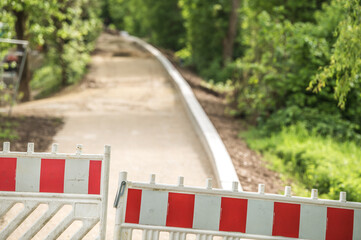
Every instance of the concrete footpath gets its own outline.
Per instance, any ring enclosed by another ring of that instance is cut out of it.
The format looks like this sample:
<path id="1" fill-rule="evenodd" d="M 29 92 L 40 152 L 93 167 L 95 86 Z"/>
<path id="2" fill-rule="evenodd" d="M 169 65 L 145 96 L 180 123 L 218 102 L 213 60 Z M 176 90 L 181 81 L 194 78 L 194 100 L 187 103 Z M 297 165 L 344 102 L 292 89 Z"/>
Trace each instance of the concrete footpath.
<path id="1" fill-rule="evenodd" d="M 156 173 L 156 182 L 171 184 L 176 184 L 178 176 L 185 176 L 185 185 L 202 186 L 206 184 L 206 178 L 214 176 L 210 162 L 182 105 L 181 101 L 161 64 L 147 52 L 117 36 L 104 34 L 98 39 L 97 48 L 93 56 L 89 71 L 83 83 L 71 90 L 62 93 L 54 97 L 17 106 L 14 110 L 18 114 L 60 116 L 64 117 L 65 121 L 64 127 L 55 137 L 54 142 L 59 143 L 59 152 L 75 152 L 76 144 L 83 144 L 83 152 L 93 154 L 103 153 L 104 144 L 112 145 L 110 173 L 107 234 L 107 238 L 112 240 L 115 214 L 112 204 L 116 191 L 119 171 L 128 171 L 128 179 L 132 181 L 148 181 L 150 173 Z M 88 237 L 92 240 L 92 232 Z"/>

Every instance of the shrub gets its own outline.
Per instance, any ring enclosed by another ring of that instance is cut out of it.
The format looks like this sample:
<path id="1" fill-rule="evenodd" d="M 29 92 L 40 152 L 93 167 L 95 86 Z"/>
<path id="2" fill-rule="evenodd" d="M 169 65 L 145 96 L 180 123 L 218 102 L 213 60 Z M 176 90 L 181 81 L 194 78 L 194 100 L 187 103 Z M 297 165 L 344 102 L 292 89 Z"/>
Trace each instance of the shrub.
<path id="1" fill-rule="evenodd" d="M 253 129 L 242 135 L 250 146 L 252 148 L 260 151 L 271 164 L 272 168 L 284 174 L 286 177 L 295 179 L 309 190 L 313 188 L 317 188 L 321 197 L 327 198 L 338 199 L 340 190 L 348 192 L 348 200 L 355 201 L 361 201 L 361 159 L 360 161 L 361 152 L 359 145 L 352 141 L 340 142 L 330 137 L 325 137 L 313 132 L 308 131 L 305 124 L 301 123 L 282 128 L 280 132 L 271 134 L 269 137 L 265 137 L 259 130 Z"/>

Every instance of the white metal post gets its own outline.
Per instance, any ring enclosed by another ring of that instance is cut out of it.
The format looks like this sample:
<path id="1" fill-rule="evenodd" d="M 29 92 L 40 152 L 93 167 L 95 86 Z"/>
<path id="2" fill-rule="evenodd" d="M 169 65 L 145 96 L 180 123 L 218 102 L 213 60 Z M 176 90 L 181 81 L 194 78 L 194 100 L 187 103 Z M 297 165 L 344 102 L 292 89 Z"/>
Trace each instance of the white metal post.
<path id="1" fill-rule="evenodd" d="M 10 142 L 4 142 L 3 145 L 3 153 L 7 153 L 10 152 Z"/>
<path id="2" fill-rule="evenodd" d="M 109 178 L 110 159 L 111 147 L 112 146 L 106 145 L 105 144 L 104 153 L 104 159 L 102 163 L 102 173 L 101 184 L 102 188 L 101 192 L 102 196 L 102 208 L 101 221 L 100 232 L 99 236 L 101 240 L 105 240 L 106 234 L 106 228 L 108 199 Z"/>
<path id="3" fill-rule="evenodd" d="M 122 182 L 127 182 L 127 172 L 120 172 L 119 174 L 118 193 L 119 195 L 124 191 L 124 193 L 125 193 L 123 197 L 119 196 L 117 196 L 115 196 L 119 198 L 120 197 L 119 201 L 116 207 L 116 216 L 115 221 L 114 236 L 114 240 L 120 240 L 121 238 L 121 231 L 122 233 L 121 226 L 122 222 L 123 224 L 124 216 L 124 211 L 123 206 L 125 205 L 124 202 L 126 199 L 127 187 L 128 189 L 127 183 L 124 187 L 126 188 L 123 190 L 121 188 L 122 186 Z M 154 181 L 155 183 L 155 178 Z"/>

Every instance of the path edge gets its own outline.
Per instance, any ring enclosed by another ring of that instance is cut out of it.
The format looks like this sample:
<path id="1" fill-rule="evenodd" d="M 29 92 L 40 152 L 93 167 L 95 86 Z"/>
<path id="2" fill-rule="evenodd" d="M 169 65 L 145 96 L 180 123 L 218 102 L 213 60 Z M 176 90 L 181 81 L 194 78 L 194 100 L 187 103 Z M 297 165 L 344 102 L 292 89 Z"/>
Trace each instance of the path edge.
<path id="1" fill-rule="evenodd" d="M 215 174 L 217 179 L 218 185 L 224 189 L 232 189 L 233 182 L 238 182 L 238 191 L 242 191 L 242 187 L 229 154 L 215 127 L 210 120 L 195 96 L 190 86 L 175 67 L 171 63 L 160 51 L 143 40 L 134 36 L 126 36 L 124 38 L 137 44 L 151 53 L 163 66 L 172 79 L 175 86 L 181 97 L 182 102 L 193 125 L 211 162 Z"/>

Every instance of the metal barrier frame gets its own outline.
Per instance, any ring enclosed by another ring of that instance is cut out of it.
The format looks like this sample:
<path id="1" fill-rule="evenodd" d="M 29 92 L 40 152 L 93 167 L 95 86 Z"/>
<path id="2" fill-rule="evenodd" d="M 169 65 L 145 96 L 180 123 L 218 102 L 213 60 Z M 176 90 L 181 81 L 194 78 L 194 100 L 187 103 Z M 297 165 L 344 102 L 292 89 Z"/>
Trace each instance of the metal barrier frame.
<path id="1" fill-rule="evenodd" d="M 101 172 L 100 194 L 93 195 L 85 194 L 54 193 L 34 192 L 18 192 L 0 191 L 0 217 L 7 213 L 15 204 L 20 203 L 24 204 L 24 208 L 0 233 L 0 238 L 5 239 L 41 204 L 48 204 L 48 210 L 24 233 L 20 239 L 30 239 L 35 236 L 58 211 L 65 205 L 72 205 L 72 210 L 48 235 L 45 239 L 55 239 L 61 235 L 61 233 L 69 227 L 73 221 L 78 220 L 83 221 L 83 226 L 73 235 L 71 239 L 81 239 L 100 221 L 100 229 L 98 239 L 104 240 L 106 233 L 106 221 L 107 213 L 108 191 L 110 155 L 111 147 L 105 145 L 104 154 L 100 155 L 90 154 L 82 154 L 82 145 L 77 145 L 77 149 L 75 154 L 61 154 L 57 153 L 58 145 L 53 143 L 51 153 L 34 153 L 34 144 L 29 142 L 27 152 L 10 152 L 10 143 L 6 142 L 3 146 L 3 150 L 0 154 L 0 157 L 8 157 L 12 158 L 25 157 L 30 157 L 64 159 L 83 159 L 102 160 Z"/>
<path id="2" fill-rule="evenodd" d="M 147 190 L 197 194 L 203 194 L 216 196 L 262 200 L 267 200 L 278 201 L 286 203 L 307 204 L 331 207 L 340 208 L 347 208 L 357 210 L 361 210 L 361 203 L 355 202 L 346 202 L 346 192 L 340 192 L 340 201 L 330 200 L 318 199 L 318 193 L 317 189 L 313 189 L 310 198 L 291 196 L 291 187 L 287 186 L 284 195 L 272 194 L 267 194 L 264 192 L 265 188 L 265 184 L 259 184 L 258 192 L 238 192 L 238 182 L 233 182 L 232 190 L 212 189 L 212 183 L 211 179 L 207 179 L 207 183 L 205 188 L 189 187 L 185 187 L 183 183 L 184 181 L 183 177 L 179 177 L 178 185 L 173 185 L 155 184 L 155 174 L 150 175 L 150 183 L 143 183 L 127 181 L 127 172 L 120 172 L 119 177 L 119 183 L 118 192 L 114 204 L 116 211 L 115 227 L 114 236 L 114 240 L 132 240 L 132 231 L 135 229 L 143 230 L 143 240 L 159 240 L 159 232 L 170 232 L 169 240 L 185 240 L 187 234 L 195 234 L 197 240 L 212 240 L 214 236 L 223 237 L 224 240 L 249 239 L 303 239 L 301 238 L 292 238 L 276 236 L 265 236 L 236 232 L 217 231 L 207 230 L 202 230 L 190 228 L 184 228 L 136 224 L 130 223 L 125 223 L 125 217 L 127 200 L 128 188 Z"/>
<path id="3" fill-rule="evenodd" d="M 12 109 L 16 101 L 16 98 L 18 94 L 18 88 L 19 90 L 20 83 L 23 73 L 25 65 L 25 61 L 26 62 L 29 49 L 28 48 L 29 42 L 25 40 L 11 39 L 6 39 L 0 38 L 0 43 L 8 43 L 18 45 L 22 45 L 24 49 L 24 51 L 20 65 L 20 67 L 18 77 L 15 84 L 15 90 L 13 95 L 12 98 L 9 109 L 8 114 L 10 116 L 12 112 Z"/>

